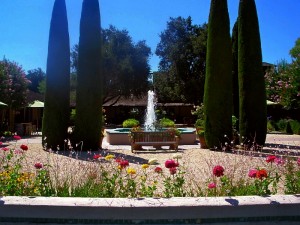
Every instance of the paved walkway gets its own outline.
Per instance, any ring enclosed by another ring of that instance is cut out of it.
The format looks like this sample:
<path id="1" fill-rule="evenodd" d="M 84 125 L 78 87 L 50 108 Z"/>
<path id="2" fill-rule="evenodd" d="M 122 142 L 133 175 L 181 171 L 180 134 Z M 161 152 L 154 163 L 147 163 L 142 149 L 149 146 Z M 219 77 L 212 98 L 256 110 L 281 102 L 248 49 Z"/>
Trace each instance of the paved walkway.
<path id="1" fill-rule="evenodd" d="M 296 135 L 276 134 L 267 134 L 265 148 L 278 148 L 291 149 L 300 150 L 300 135 Z M 40 136 L 32 136 L 30 137 L 22 137 L 22 139 L 18 141 L 18 143 L 37 144 L 42 143 L 42 137 Z M 103 139 L 102 147 L 105 149 L 112 149 L 116 150 L 117 149 L 130 150 L 132 146 L 126 145 L 110 145 L 106 140 L 106 138 Z M 181 149 L 187 149 L 200 148 L 200 146 L 198 142 L 197 142 L 193 145 L 179 145 L 180 150 Z"/>

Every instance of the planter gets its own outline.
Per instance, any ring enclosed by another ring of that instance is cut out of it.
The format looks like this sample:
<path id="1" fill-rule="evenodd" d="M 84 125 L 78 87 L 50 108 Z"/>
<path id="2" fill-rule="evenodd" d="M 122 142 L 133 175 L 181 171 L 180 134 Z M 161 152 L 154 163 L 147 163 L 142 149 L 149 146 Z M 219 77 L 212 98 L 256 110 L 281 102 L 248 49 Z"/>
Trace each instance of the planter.
<path id="1" fill-rule="evenodd" d="M 198 135 L 200 144 L 200 147 L 203 149 L 207 149 L 208 148 L 206 143 L 204 135 Z"/>

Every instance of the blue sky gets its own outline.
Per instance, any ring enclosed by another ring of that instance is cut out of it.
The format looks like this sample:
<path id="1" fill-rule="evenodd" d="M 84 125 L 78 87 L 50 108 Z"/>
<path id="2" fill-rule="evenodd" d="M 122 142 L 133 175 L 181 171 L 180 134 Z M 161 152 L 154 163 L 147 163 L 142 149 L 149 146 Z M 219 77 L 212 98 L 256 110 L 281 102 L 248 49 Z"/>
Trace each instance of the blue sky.
<path id="1" fill-rule="evenodd" d="M 146 40 L 147 45 L 151 47 L 153 55 L 149 61 L 153 71 L 157 70 L 159 59 L 154 53 L 157 45 L 160 40 L 159 35 L 166 27 L 166 24 L 170 17 L 174 17 L 181 16 L 185 18 L 191 16 L 194 24 L 202 24 L 208 20 L 210 0 L 99 0 L 101 15 L 101 23 L 103 28 L 107 28 L 110 24 L 115 26 L 119 29 L 124 29 L 128 30 L 134 41 Z M 40 67 L 45 71 L 46 65 L 49 31 L 52 9 L 55 0 L 0 0 L 0 54 L 1 60 L 4 56 L 10 60 L 19 63 L 25 71 Z M 282 59 L 290 61 L 289 50 L 294 46 L 296 39 L 300 37 L 300 13 L 299 15 L 300 4 L 300 0 L 256 0 L 257 9 L 259 18 L 262 47 L 263 56 L 263 60 L 270 63 L 275 63 Z M 71 47 L 79 41 L 79 28 L 82 0 L 66 0 L 68 15 L 70 39 Z M 239 0 L 228 0 L 228 4 L 231 27 L 232 27 L 237 17 Z"/>

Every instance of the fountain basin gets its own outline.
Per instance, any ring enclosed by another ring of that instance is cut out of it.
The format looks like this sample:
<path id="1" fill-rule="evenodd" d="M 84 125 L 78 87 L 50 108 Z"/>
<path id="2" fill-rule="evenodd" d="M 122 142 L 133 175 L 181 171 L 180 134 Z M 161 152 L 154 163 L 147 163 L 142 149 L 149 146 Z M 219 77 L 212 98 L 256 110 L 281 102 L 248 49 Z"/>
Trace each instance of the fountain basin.
<path id="1" fill-rule="evenodd" d="M 117 128 L 115 129 L 106 129 L 106 134 L 107 142 L 111 145 L 130 145 L 129 133 L 131 129 L 132 128 Z M 181 137 L 179 141 L 179 145 L 192 145 L 196 144 L 196 129 L 194 128 L 178 128 L 178 129 L 181 133 Z"/>

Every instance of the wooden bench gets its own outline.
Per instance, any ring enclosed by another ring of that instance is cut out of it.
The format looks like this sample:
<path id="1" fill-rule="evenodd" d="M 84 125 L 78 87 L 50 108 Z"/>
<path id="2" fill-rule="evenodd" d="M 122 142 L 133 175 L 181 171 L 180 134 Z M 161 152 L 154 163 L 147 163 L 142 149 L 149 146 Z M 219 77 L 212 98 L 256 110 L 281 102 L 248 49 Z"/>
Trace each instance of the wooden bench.
<path id="1" fill-rule="evenodd" d="M 174 149 L 177 153 L 178 147 L 179 136 L 176 136 L 174 132 L 162 131 L 132 131 L 130 132 L 131 150 L 133 152 L 138 150 L 142 150 L 142 146 L 152 146 L 156 148 L 157 149 L 161 149 L 162 146 L 169 146 L 169 149 Z"/>

